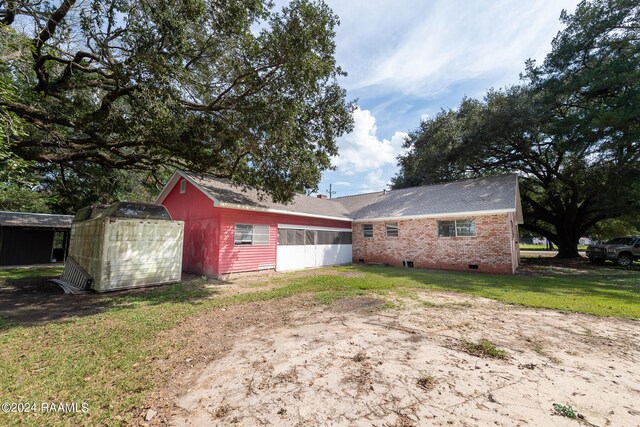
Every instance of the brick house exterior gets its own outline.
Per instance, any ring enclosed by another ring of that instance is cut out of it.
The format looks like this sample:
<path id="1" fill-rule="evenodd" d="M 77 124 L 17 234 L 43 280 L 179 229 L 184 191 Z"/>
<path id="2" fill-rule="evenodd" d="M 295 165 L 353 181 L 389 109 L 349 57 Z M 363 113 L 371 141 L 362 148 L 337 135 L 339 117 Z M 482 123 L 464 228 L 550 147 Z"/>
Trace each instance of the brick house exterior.
<path id="1" fill-rule="evenodd" d="M 267 269 L 282 271 L 353 262 L 378 263 L 399 266 L 512 274 L 519 265 L 518 226 L 523 221 L 516 175 L 483 178 L 329 199 L 296 194 L 291 204 L 276 204 L 254 190 L 239 187 L 227 180 L 180 171 L 176 171 L 155 202 L 166 206 L 173 218 L 185 221 L 183 264 L 188 272 L 217 276 L 240 272 Z"/>
<path id="2" fill-rule="evenodd" d="M 442 217 L 438 218 L 423 218 L 393 221 L 369 221 L 353 223 L 353 262 L 376 262 L 401 267 L 409 260 L 415 268 L 458 270 L 474 269 L 482 272 L 508 274 L 514 273 L 520 260 L 517 242 L 518 227 L 514 212 L 502 214 Z M 438 220 L 474 219 L 476 224 L 476 236 L 468 237 L 438 237 Z M 386 237 L 386 227 L 388 223 L 398 224 L 398 237 Z M 373 237 L 364 237 L 363 225 L 367 223 L 373 224 Z"/>

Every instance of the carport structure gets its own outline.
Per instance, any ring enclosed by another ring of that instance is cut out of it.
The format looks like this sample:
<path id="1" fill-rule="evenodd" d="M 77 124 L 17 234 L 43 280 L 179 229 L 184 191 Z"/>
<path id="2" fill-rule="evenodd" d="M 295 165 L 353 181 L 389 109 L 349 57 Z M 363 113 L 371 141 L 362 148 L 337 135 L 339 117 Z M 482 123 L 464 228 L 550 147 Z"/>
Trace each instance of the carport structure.
<path id="1" fill-rule="evenodd" d="M 72 215 L 62 215 L 16 212 L 8 212 L 0 211 L 0 265 L 19 265 L 40 264 L 64 261 L 67 253 L 72 219 Z"/>

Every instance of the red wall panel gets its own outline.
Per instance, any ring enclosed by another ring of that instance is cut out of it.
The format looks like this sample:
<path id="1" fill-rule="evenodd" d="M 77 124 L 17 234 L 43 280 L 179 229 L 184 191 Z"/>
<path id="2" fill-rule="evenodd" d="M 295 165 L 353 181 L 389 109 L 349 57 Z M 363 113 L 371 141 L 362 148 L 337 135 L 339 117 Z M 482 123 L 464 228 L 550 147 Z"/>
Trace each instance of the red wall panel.
<path id="1" fill-rule="evenodd" d="M 185 193 L 180 194 L 180 180 L 162 203 L 167 208 L 173 219 L 185 221 L 183 252 L 183 270 L 192 273 L 216 276 L 218 271 L 220 224 L 220 210 L 213 207 L 214 202 L 194 186 L 187 181 Z"/>
<path id="2" fill-rule="evenodd" d="M 276 252 L 278 236 L 277 228 L 278 224 L 342 228 L 351 228 L 351 222 L 347 221 L 334 220 L 273 213 L 248 211 L 235 209 L 221 209 L 221 222 L 219 274 L 259 270 L 261 266 L 276 265 Z M 262 246 L 234 245 L 234 230 L 237 223 L 241 224 L 270 225 L 270 244 Z"/>
<path id="3" fill-rule="evenodd" d="M 268 265 L 276 266 L 277 224 L 282 224 L 342 228 L 351 228 L 351 222 L 327 219 L 214 207 L 214 202 L 194 186 L 187 181 L 185 193 L 180 194 L 180 179 L 162 203 L 167 208 L 173 219 L 185 221 L 185 230 L 183 254 L 183 268 L 186 272 L 216 276 L 236 272 L 256 271 Z M 235 247 L 234 240 L 235 223 L 261 225 L 265 224 L 270 226 L 270 234 L 269 245 L 260 246 L 244 245 Z"/>

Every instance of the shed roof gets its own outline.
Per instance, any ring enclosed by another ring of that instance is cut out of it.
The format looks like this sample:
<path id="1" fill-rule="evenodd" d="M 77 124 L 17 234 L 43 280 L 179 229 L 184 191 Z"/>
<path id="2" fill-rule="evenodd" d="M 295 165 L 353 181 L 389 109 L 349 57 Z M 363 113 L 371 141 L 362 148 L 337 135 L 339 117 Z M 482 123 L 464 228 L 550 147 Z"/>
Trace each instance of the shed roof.
<path id="1" fill-rule="evenodd" d="M 255 190 L 236 185 L 229 180 L 191 173 L 178 170 L 167 184 L 155 203 L 161 203 L 180 179 L 184 177 L 214 201 L 215 206 L 248 210 L 252 210 L 345 220 L 372 220 L 449 216 L 464 214 L 485 214 L 507 212 L 517 212 L 519 222 L 522 221 L 517 175 L 506 175 L 464 180 L 455 182 L 335 198 L 325 199 L 299 194 L 288 204 L 275 203 L 267 196 Z"/>
<path id="2" fill-rule="evenodd" d="M 70 229 L 73 216 L 71 215 L 43 214 L 38 213 L 12 212 L 0 211 L 0 226 L 18 227 L 60 229 Z"/>

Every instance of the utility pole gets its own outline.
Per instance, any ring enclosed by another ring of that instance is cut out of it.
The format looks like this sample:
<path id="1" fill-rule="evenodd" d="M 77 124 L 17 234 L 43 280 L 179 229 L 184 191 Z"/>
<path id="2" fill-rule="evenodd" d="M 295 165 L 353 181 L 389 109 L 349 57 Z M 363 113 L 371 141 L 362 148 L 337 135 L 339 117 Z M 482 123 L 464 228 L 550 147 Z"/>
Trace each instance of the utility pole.
<path id="1" fill-rule="evenodd" d="M 330 184 L 329 188 L 330 189 L 325 191 L 329 194 L 329 198 L 331 199 L 333 194 L 337 193 L 335 192 L 337 191 L 332 191 L 332 184 Z"/>

